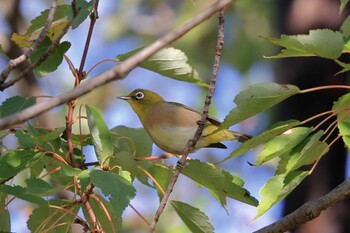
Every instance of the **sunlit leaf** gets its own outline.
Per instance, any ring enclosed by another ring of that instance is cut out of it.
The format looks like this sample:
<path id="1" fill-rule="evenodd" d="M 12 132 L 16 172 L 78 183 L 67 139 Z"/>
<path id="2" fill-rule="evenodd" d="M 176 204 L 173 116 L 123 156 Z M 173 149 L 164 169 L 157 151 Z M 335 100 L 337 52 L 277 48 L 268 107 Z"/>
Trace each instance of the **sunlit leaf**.
<path id="1" fill-rule="evenodd" d="M 226 117 L 220 127 L 220 129 L 227 128 L 261 112 L 262 112 L 277 104 L 291 96 L 299 93 L 299 88 L 295 86 L 291 85 L 280 84 L 274 83 L 258 83 L 250 86 L 246 89 L 242 91 L 235 97 L 234 101 L 237 105 Z"/>
<path id="2" fill-rule="evenodd" d="M 291 121 L 280 122 L 274 125 L 269 129 L 256 136 L 255 136 L 251 139 L 241 144 L 239 148 L 238 148 L 234 151 L 227 157 L 222 161 L 228 160 L 234 157 L 242 154 L 245 153 L 263 143 L 264 143 L 272 138 L 273 138 L 290 129 L 300 124 L 300 121 L 294 120 L 289 120 Z"/>
<path id="3" fill-rule="evenodd" d="M 189 82 L 194 83 L 201 86 L 207 87 L 208 85 L 201 80 L 197 71 L 187 62 L 188 58 L 185 53 L 178 49 L 167 47 L 169 48 L 164 48 L 159 51 L 138 66 L 153 71 L 162 75 L 176 80 Z M 139 48 L 128 53 L 116 56 L 121 61 L 123 61 L 140 51 L 143 48 Z"/>
<path id="4" fill-rule="evenodd" d="M 342 33 L 344 37 L 349 37 L 350 35 L 350 16 L 348 16 L 344 21 L 341 26 L 340 30 Z"/>
<path id="5" fill-rule="evenodd" d="M 289 130 L 280 135 L 277 136 L 268 141 L 264 146 L 262 152 L 258 154 L 257 158 L 254 164 L 259 165 L 285 153 L 291 150 L 301 142 L 310 132 L 311 134 L 312 129 L 311 128 L 303 127 L 298 127 Z"/>
<path id="6" fill-rule="evenodd" d="M 108 128 L 101 114 L 97 109 L 90 106 L 86 106 L 86 111 L 88 120 L 88 124 L 95 151 L 98 157 L 100 164 L 103 165 L 106 159 L 114 153 L 112 138 Z"/>
<path id="7" fill-rule="evenodd" d="M 270 58 L 281 58 L 292 57 L 313 56 L 317 56 L 332 59 L 337 59 L 342 53 L 344 45 L 343 37 L 341 33 L 337 31 L 336 32 L 329 29 L 317 29 L 315 30 L 310 30 L 308 35 L 283 35 L 279 38 L 265 37 L 264 39 L 274 44 L 284 47 L 278 55 L 267 57 Z"/>
<path id="8" fill-rule="evenodd" d="M 348 3 L 349 0 L 340 0 L 341 3 L 340 8 L 340 12 L 341 14 Z"/>
<path id="9" fill-rule="evenodd" d="M 170 202 L 173 207 L 178 215 L 189 229 L 190 229 L 191 232 L 202 233 L 210 233 L 214 232 L 214 228 L 213 227 L 210 223 L 208 217 L 201 211 L 199 209 L 192 206 L 188 204 L 182 202 L 171 200 Z"/>

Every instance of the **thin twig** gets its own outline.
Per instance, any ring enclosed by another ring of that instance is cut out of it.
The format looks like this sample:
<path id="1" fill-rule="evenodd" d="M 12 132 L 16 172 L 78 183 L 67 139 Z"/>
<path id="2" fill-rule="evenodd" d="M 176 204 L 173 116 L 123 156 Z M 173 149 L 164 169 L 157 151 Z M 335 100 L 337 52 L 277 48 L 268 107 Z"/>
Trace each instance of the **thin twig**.
<path id="1" fill-rule="evenodd" d="M 35 39 L 31 47 L 21 55 L 15 59 L 11 59 L 5 68 L 0 75 L 0 85 L 2 85 L 5 81 L 12 70 L 25 61 L 31 56 L 43 41 L 48 33 L 49 30 L 52 23 L 54 19 L 54 16 L 56 12 L 58 3 L 58 0 L 53 0 L 49 11 L 47 19 L 44 26 L 37 39 Z"/>
<path id="2" fill-rule="evenodd" d="M 179 28 L 171 32 L 143 49 L 120 64 L 104 72 L 85 82 L 77 88 L 61 94 L 47 101 L 38 103 L 15 114 L 5 117 L 0 120 L 0 130 L 7 128 L 14 124 L 20 123 L 32 118 L 50 109 L 60 105 L 85 94 L 96 88 L 114 80 L 118 80 L 122 79 L 133 69 L 139 64 L 144 61 L 158 51 L 173 42 L 204 21 L 216 13 L 216 12 L 232 2 L 232 0 L 220 0 L 210 6 L 188 22 Z"/>
<path id="3" fill-rule="evenodd" d="M 185 166 L 186 160 L 188 155 L 196 144 L 202 134 L 208 116 L 208 112 L 214 90 L 215 89 L 216 79 L 219 67 L 222 48 L 224 41 L 224 17 L 223 10 L 221 10 L 219 16 L 219 26 L 217 42 L 216 49 L 216 53 L 214 61 L 213 69 L 208 90 L 206 97 L 204 106 L 200 122 L 198 123 L 198 127 L 196 132 L 192 139 L 189 140 L 185 148 L 181 158 L 179 161 L 175 171 L 172 178 L 162 199 L 157 210 L 154 218 L 149 228 L 149 233 L 153 233 L 154 232 L 159 219 L 164 210 L 169 198 L 172 191 L 175 185 L 183 167 Z"/>
<path id="4" fill-rule="evenodd" d="M 318 217 L 321 213 L 321 212 L 329 207 L 350 197 L 350 177 L 343 182 L 331 191 L 325 195 L 315 200 L 310 201 L 304 204 L 296 210 L 290 214 L 275 222 L 259 230 L 255 231 L 255 233 L 274 233 L 285 232 Z"/>

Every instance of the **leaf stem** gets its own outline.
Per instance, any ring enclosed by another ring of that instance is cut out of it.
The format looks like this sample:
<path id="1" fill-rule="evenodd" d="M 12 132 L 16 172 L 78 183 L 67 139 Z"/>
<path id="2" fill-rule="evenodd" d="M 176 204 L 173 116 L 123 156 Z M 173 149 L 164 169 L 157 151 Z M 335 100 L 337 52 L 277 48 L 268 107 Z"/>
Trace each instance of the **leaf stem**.
<path id="1" fill-rule="evenodd" d="M 350 86 L 346 85 L 329 85 L 325 86 L 321 86 L 307 89 L 302 90 L 298 93 L 303 94 L 310 92 L 317 91 L 327 89 L 350 89 Z"/>

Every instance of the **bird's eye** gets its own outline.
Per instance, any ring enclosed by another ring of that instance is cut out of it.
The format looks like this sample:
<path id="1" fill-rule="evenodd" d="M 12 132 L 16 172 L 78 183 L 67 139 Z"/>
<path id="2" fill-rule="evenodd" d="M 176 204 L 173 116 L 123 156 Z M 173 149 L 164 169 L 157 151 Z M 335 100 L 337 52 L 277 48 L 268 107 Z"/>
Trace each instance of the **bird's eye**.
<path id="1" fill-rule="evenodd" d="M 142 92 L 138 92 L 135 94 L 135 98 L 139 100 L 143 99 L 144 97 L 144 93 Z"/>

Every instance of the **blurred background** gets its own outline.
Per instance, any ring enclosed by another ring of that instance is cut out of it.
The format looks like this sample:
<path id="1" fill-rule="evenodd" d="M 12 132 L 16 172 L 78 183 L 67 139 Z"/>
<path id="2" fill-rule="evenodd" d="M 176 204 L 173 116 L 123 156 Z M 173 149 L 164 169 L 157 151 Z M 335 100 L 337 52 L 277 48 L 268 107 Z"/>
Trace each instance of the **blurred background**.
<path id="1" fill-rule="evenodd" d="M 217 83 L 210 114 L 222 120 L 234 106 L 233 98 L 249 84 L 261 82 L 272 82 L 289 83 L 304 88 L 336 83 L 346 83 L 345 78 L 340 76 L 332 77 L 340 69 L 330 61 L 314 58 L 269 60 L 262 57 L 276 54 L 279 50 L 258 36 L 278 36 L 283 33 L 288 34 L 307 33 L 309 29 L 326 27 L 337 30 L 345 16 L 339 14 L 339 0 L 333 0 L 261 0 L 234 1 L 230 8 L 225 9 L 225 41 Z M 99 2 L 99 18 L 96 24 L 85 68 L 86 71 L 102 59 L 115 58 L 118 54 L 122 54 L 140 47 L 146 46 L 166 33 L 188 21 L 215 1 L 193 0 L 189 1 L 175 0 L 128 0 L 112 1 Z M 346 160 L 344 146 L 340 143 L 335 148 L 332 155 L 327 154 L 313 174 L 284 203 L 280 203 L 254 222 L 250 222 L 256 214 L 255 208 L 232 200 L 228 200 L 229 215 L 208 192 L 181 175 L 170 198 L 186 202 L 197 207 L 207 214 L 216 232 L 251 232 L 271 223 L 295 209 L 307 200 L 319 197 L 341 182 L 346 175 Z M 100 109 L 110 129 L 121 124 L 130 127 L 141 127 L 141 123 L 128 104 L 114 97 L 127 94 L 135 88 L 145 88 L 155 91 L 169 101 L 179 102 L 199 110 L 203 107 L 206 90 L 193 84 L 173 80 L 137 67 L 124 80 L 113 82 L 99 88 L 79 99 L 78 105 L 86 103 Z M 342 93 L 338 91 L 326 91 L 301 98 L 293 98 L 267 112 L 253 117 L 232 128 L 251 135 L 257 135 L 276 121 L 289 119 L 305 119 L 315 114 L 331 108 L 332 104 Z M 188 56 L 190 64 L 197 70 L 204 81 L 208 82 L 214 60 L 218 20 L 213 16 L 170 46 L 181 50 Z M 30 22 L 44 10 L 50 7 L 50 0 L 27 1 L 15 0 L 10 1 L 0 0 L 0 43 L 11 59 L 22 53 L 8 40 L 13 32 L 24 34 Z M 64 61 L 58 70 L 40 79 L 30 75 L 14 86 L 0 93 L 0 102 L 14 95 L 29 96 L 54 96 L 73 88 L 74 79 L 66 63 Z M 219 165 L 246 180 L 245 187 L 259 200 L 259 190 L 270 176 L 274 174 L 273 163 L 257 167 L 249 166 L 247 162 L 253 162 L 258 149 Z M 350 232 L 350 214 L 345 202 L 327 210 L 317 219 L 297 229 L 297 232 Z M 150 220 L 158 205 L 158 197 L 155 191 L 144 186 L 136 181 L 137 197 L 130 203 L 142 214 Z M 67 55 L 76 67 L 79 66 L 90 20 L 86 20 L 81 26 L 67 34 L 64 38 L 72 43 Z M 18 200 L 10 206 L 14 232 L 26 232 L 25 220 L 32 210 L 25 202 Z M 188 230 L 169 206 L 159 221 L 160 232 L 188 232 Z M 224 158 L 239 145 L 235 142 L 227 142 L 228 150 L 203 149 L 189 156 L 202 161 L 217 162 Z M 37 118 L 39 124 L 49 127 L 62 127 L 65 123 L 66 106 L 60 106 Z M 124 232 L 144 232 L 146 226 L 130 208 L 124 212 Z M 110 62 L 100 65 L 86 78 L 91 78 L 116 64 Z M 15 138 L 7 137 L 5 143 L 8 148 L 15 148 Z M 0 57 L 0 69 L 5 67 L 7 60 Z M 154 146 L 153 155 L 161 154 L 161 150 Z M 95 161 L 91 148 L 89 160 Z M 169 163 L 176 164 L 176 159 L 170 159 Z M 23 64 L 16 73 L 28 64 Z"/>

